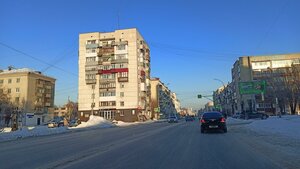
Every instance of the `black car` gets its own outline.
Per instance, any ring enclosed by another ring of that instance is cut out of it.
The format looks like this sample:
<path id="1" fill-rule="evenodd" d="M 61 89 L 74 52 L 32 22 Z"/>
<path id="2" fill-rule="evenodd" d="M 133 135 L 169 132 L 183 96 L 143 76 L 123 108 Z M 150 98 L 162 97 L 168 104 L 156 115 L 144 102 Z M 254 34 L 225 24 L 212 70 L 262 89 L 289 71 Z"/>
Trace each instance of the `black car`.
<path id="1" fill-rule="evenodd" d="M 208 112 L 203 114 L 200 120 L 201 126 L 201 133 L 205 133 L 204 132 L 209 130 L 213 130 L 217 129 L 218 130 L 222 130 L 225 134 L 227 131 L 226 120 L 224 116 L 219 112 Z"/>
<path id="2" fill-rule="evenodd" d="M 241 119 L 254 119 L 258 118 L 262 119 L 266 119 L 270 116 L 264 113 L 257 112 L 251 111 L 251 112 L 249 111 L 247 112 L 242 112 L 240 116 Z"/>

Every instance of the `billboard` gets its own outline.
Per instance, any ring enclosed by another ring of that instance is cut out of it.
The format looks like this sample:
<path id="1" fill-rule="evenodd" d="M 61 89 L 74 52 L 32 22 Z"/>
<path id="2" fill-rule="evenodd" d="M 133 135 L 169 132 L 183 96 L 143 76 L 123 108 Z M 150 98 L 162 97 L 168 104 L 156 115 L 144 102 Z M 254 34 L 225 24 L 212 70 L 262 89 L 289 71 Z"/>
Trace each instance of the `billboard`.
<path id="1" fill-rule="evenodd" d="M 248 82 L 239 82 L 239 90 L 240 94 L 258 94 L 265 93 L 266 87 L 266 81 L 252 81 Z"/>

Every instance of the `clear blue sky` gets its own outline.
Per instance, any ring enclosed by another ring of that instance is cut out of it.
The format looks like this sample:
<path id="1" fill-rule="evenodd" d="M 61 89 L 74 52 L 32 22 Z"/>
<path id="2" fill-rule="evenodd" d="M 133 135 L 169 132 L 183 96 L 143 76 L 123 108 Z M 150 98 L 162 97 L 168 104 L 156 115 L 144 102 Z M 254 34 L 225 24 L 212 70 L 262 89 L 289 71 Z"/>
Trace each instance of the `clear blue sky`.
<path id="1" fill-rule="evenodd" d="M 235 60 L 240 56 L 247 55 L 279 54 L 300 52 L 300 1 L 296 0 L 184 0 L 167 1 L 157 0 L 150 0 L 146 1 L 140 0 L 131 1 L 111 0 L 87 0 L 83 1 L 77 0 L 1 0 L 0 5 L 0 43 L 5 44 L 27 54 L 25 55 L 0 45 L 0 69 L 6 69 L 9 64 L 19 68 L 28 67 L 38 70 L 42 70 L 44 74 L 57 78 L 55 104 L 60 105 L 65 104 L 69 95 L 72 100 L 77 100 L 78 48 L 78 34 L 85 32 L 108 32 L 117 29 L 119 13 L 119 28 L 137 28 L 151 47 L 151 70 L 152 77 L 160 77 L 163 82 L 167 84 L 171 90 L 177 93 L 183 106 L 197 109 L 205 104 L 208 100 L 204 99 L 200 100 L 196 98 L 197 94 L 210 95 L 212 91 L 221 86 L 221 83 L 212 79 L 217 78 L 227 83 L 231 80 L 231 68 Z M 60 70 L 47 64 L 53 65 L 64 70 Z M 43 61 L 38 61 L 30 57 L 38 58 Z"/>

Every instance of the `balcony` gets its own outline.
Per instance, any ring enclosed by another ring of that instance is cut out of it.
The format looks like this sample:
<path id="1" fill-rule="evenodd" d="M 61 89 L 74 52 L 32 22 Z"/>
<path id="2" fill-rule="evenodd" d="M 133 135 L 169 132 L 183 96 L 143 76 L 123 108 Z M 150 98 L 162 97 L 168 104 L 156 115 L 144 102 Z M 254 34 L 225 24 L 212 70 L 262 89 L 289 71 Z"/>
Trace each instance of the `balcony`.
<path id="1" fill-rule="evenodd" d="M 96 79 L 84 79 L 86 80 L 86 84 L 96 84 Z"/>
<path id="2" fill-rule="evenodd" d="M 46 97 L 47 98 L 51 98 L 51 94 L 46 94 L 45 98 Z"/>
<path id="3" fill-rule="evenodd" d="M 85 66 L 97 66 L 98 64 L 98 62 L 94 61 L 90 62 L 86 62 Z"/>
<path id="4" fill-rule="evenodd" d="M 112 60 L 112 63 L 128 63 L 128 59 L 126 58 L 122 59 L 116 59 Z"/>
<path id="5" fill-rule="evenodd" d="M 100 79 L 100 83 L 106 83 L 111 82 L 115 82 L 115 78 L 110 78 L 112 79 Z"/>
<path id="6" fill-rule="evenodd" d="M 103 70 L 99 70 L 99 74 L 106 74 L 117 73 L 124 72 L 128 72 L 128 68 L 117 68 L 117 69 Z"/>
<path id="7" fill-rule="evenodd" d="M 104 54 L 113 54 L 114 52 L 114 48 L 112 47 L 108 48 L 100 48 L 98 54 L 98 55 L 102 56 Z"/>
<path id="8" fill-rule="evenodd" d="M 118 82 L 128 82 L 128 77 L 118 77 Z"/>
<path id="9" fill-rule="evenodd" d="M 115 45 L 128 45 L 128 41 L 118 41 L 120 42 L 115 42 Z"/>
<path id="10" fill-rule="evenodd" d="M 97 48 L 98 46 L 98 44 L 86 44 L 86 48 L 89 49 Z"/>

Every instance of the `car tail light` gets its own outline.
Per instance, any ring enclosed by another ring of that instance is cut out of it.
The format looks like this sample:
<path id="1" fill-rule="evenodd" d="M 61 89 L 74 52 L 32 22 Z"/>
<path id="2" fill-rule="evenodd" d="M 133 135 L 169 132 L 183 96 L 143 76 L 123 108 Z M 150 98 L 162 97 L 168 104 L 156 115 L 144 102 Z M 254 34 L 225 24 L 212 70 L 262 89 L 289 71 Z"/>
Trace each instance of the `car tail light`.
<path id="1" fill-rule="evenodd" d="M 222 117 L 220 122 L 221 122 L 225 123 L 225 119 L 226 118 Z"/>
<path id="2" fill-rule="evenodd" d="M 205 120 L 203 119 L 200 120 L 201 123 L 205 123 Z"/>

